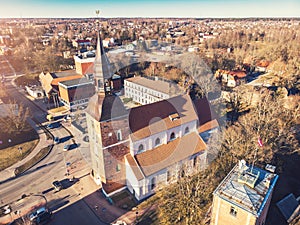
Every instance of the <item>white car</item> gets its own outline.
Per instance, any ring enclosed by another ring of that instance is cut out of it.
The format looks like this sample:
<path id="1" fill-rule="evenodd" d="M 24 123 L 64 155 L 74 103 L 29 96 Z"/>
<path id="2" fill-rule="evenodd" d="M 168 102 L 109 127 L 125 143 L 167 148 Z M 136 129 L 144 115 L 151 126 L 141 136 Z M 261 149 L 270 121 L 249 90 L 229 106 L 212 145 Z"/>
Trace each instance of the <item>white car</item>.
<path id="1" fill-rule="evenodd" d="M 70 149 L 70 145 L 68 144 L 66 144 L 63 149 L 63 151 L 68 151 Z"/>

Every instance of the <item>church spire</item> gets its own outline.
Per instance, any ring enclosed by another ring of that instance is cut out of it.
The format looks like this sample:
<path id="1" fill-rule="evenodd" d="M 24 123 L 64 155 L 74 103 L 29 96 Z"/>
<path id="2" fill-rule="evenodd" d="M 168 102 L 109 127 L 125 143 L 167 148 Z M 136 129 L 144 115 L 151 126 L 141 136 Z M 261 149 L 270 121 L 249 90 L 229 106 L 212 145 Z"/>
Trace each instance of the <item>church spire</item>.
<path id="1" fill-rule="evenodd" d="M 111 66 L 107 56 L 104 50 L 99 30 L 97 33 L 97 40 L 96 55 L 94 65 L 94 78 L 95 82 L 96 92 L 101 93 L 109 93 L 111 90 L 110 80 L 112 76 L 113 75 Z"/>

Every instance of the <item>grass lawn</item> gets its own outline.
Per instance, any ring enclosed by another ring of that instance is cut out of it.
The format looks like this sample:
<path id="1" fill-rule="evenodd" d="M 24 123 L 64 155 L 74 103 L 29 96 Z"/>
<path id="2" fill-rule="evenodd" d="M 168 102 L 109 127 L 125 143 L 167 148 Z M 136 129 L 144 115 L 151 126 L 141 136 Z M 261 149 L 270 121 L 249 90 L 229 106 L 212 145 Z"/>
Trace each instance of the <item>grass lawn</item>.
<path id="1" fill-rule="evenodd" d="M 5 169 L 17 162 L 25 158 L 35 147 L 38 143 L 39 141 L 39 137 L 35 130 L 28 124 L 27 124 L 26 128 L 22 131 L 16 132 L 9 134 L 5 132 L 0 130 L 0 165 L 0 171 Z M 20 146 L 22 150 L 19 150 Z"/>
<path id="2" fill-rule="evenodd" d="M 0 150 L 0 171 L 5 169 L 6 168 L 7 168 L 19 161 L 23 159 L 32 151 L 39 141 L 40 140 L 37 139 L 27 142 L 3 149 Z M 22 151 L 21 151 L 17 148 L 22 147 Z"/>

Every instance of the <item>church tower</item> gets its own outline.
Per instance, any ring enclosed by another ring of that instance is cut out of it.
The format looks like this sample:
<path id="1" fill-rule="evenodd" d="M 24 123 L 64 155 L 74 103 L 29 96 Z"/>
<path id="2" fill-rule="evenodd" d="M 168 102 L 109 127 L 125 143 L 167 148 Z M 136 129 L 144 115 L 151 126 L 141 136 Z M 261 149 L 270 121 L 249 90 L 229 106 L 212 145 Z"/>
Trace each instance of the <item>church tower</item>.
<path id="1" fill-rule="evenodd" d="M 94 65 L 94 81 L 96 94 L 90 98 L 86 113 L 87 125 L 90 143 L 91 159 L 92 163 L 91 165 L 92 169 L 91 174 L 97 184 L 102 186 L 103 191 L 108 194 L 125 186 L 125 172 L 124 157 L 129 151 L 129 140 L 128 117 L 128 113 L 119 97 L 113 94 L 111 79 L 113 73 L 111 65 L 105 52 L 103 47 L 100 35 L 98 32 L 97 39 L 97 44 L 96 55 Z"/>
<path id="2" fill-rule="evenodd" d="M 101 38 L 100 37 L 100 36 L 98 31 L 96 55 L 94 65 L 94 78 L 95 82 L 96 92 L 100 93 L 100 92 L 108 94 L 112 93 L 111 92 L 111 78 L 113 74 L 112 71 L 110 63 L 106 54 L 105 53 Z"/>

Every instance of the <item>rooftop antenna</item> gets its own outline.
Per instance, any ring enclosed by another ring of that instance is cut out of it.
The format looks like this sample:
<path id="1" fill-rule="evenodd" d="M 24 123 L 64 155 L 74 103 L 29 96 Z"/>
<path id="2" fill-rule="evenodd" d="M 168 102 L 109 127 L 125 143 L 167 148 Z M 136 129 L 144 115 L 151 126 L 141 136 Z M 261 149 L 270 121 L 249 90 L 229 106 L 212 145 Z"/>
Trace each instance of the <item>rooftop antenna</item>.
<path id="1" fill-rule="evenodd" d="M 255 161 L 256 161 L 257 151 L 259 149 L 255 148 L 255 151 L 252 164 L 251 167 L 251 173 L 252 173 Z"/>

